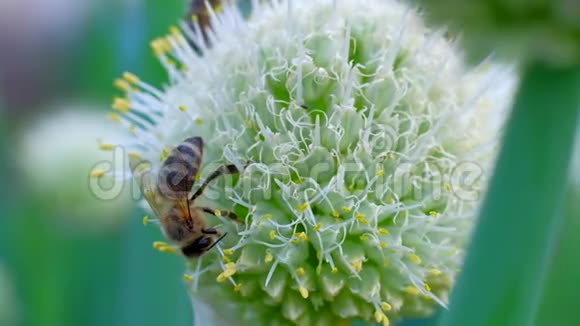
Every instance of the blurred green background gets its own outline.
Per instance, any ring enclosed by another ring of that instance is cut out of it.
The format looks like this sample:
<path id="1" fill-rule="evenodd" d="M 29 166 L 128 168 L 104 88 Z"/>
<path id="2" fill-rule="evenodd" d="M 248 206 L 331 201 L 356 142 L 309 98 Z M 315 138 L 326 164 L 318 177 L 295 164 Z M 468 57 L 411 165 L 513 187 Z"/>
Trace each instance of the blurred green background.
<path id="1" fill-rule="evenodd" d="M 63 110 L 76 111 L 96 111 L 104 118 L 114 92 L 112 80 L 126 70 L 137 72 L 145 79 L 160 85 L 166 76 L 150 52 L 149 40 L 166 32 L 168 27 L 185 14 L 186 2 L 181 0 L 111 0 L 89 1 L 65 0 L 2 0 L 0 6 L 0 162 L 0 325 L 191 325 L 191 307 L 182 282 L 183 260 L 154 251 L 149 244 L 162 237 L 156 227 L 145 228 L 140 221 L 144 213 L 134 202 L 130 209 L 108 210 L 113 216 L 100 216 L 99 211 L 75 208 L 74 217 L 69 216 L 69 205 L 54 199 L 67 191 L 68 183 L 51 184 L 54 188 L 41 190 L 29 168 L 46 169 L 46 161 L 23 162 L 19 147 L 26 136 L 43 124 L 42 120 Z M 55 143 L 54 158 L 66 161 Z M 54 174 L 69 173 L 63 161 L 63 171 L 53 170 Z M 39 142 L 37 151 L 51 151 Z M 80 198 L 70 206 L 83 204 Z M 32 180 L 23 174 L 32 175 Z"/>
<path id="2" fill-rule="evenodd" d="M 68 158 L 50 138 L 38 143 L 26 139 L 26 135 L 33 135 L 46 118 L 61 111 L 96 111 L 104 117 L 114 93 L 112 80 L 128 69 L 156 85 L 162 85 L 166 76 L 149 50 L 149 40 L 162 34 L 184 14 L 187 0 L 108 0 L 92 1 L 62 0 L 1 0 L 0 5 L 0 214 L 0 325 L 141 325 L 192 325 L 191 307 L 182 281 L 183 260 L 154 251 L 149 244 L 162 238 L 157 227 L 143 227 L 141 220 L 144 213 L 134 202 L 103 214 L 102 207 L 86 205 L 82 196 L 75 197 L 73 186 L 60 179 L 47 181 L 37 178 L 38 174 L 66 175 L 73 170 L 65 164 Z M 580 248 L 577 239 L 580 223 L 577 191 L 571 191 L 564 210 L 567 221 L 555 254 L 538 317 L 538 325 L 573 325 L 577 322 L 573 313 L 580 299 L 574 285 L 580 275 L 580 261 L 576 258 Z M 433 320 L 409 321 L 407 325 L 424 326 L 434 324 Z M 40 153 L 36 156 L 25 154 L 26 150 Z M 70 133 L 65 137 L 74 138 Z"/>

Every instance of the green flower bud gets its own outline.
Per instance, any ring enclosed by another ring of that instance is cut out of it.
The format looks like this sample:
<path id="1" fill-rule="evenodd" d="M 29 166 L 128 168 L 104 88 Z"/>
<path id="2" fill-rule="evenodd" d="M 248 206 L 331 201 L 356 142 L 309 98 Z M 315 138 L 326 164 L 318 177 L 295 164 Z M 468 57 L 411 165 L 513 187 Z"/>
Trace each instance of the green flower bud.
<path id="1" fill-rule="evenodd" d="M 129 73 L 115 83 L 127 96 L 115 100 L 113 118 L 135 136 L 126 145 L 135 164 L 145 160 L 154 178 L 143 179 L 145 170 L 135 169 L 136 178 L 147 195 L 153 211 L 160 211 L 167 202 L 154 200 L 155 177 L 168 153 L 185 139 L 198 135 L 205 142 L 200 180 L 204 180 L 218 165 L 235 164 L 240 170 L 239 176 L 223 176 L 194 205 L 231 210 L 244 222 L 208 216 L 207 221 L 227 236 L 203 256 L 189 260 L 186 274 L 199 324 L 326 325 L 359 319 L 384 323 L 405 316 L 424 316 L 447 302 L 448 294 L 462 261 L 463 251 L 485 184 L 504 110 L 509 105 L 514 79 L 507 68 L 485 63 L 474 69 L 466 67 L 447 39 L 423 26 L 420 15 L 398 2 L 378 0 L 258 2 L 247 22 L 242 19 L 236 8 L 227 5 L 213 17 L 211 48 L 184 23 L 181 31 L 173 27 L 169 36 L 153 41 L 153 49 L 170 74 L 170 83 L 160 91 Z M 163 251 L 175 251 L 169 244 L 155 243 Z M 200 57 L 192 50 L 191 42 L 202 52 Z"/>

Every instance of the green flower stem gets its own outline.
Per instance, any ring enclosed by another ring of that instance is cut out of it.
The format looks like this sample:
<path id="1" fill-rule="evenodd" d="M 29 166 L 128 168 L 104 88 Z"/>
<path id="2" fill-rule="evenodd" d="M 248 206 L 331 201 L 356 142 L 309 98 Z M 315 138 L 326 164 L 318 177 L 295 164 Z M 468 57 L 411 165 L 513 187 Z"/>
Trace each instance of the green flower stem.
<path id="1" fill-rule="evenodd" d="M 504 141 L 490 186 L 464 267 L 456 288 L 452 295 L 450 310 L 444 314 L 440 324 L 445 326 L 482 325 L 531 325 L 543 286 L 544 276 L 555 240 L 555 234 L 561 224 L 562 214 L 558 214 L 563 198 L 580 106 L 580 68 L 557 69 L 541 65 L 531 65 L 525 72 L 506 131 Z"/>
<path id="2" fill-rule="evenodd" d="M 537 316 L 535 321 L 535 325 L 576 325 L 578 322 L 577 312 L 578 302 L 580 302 L 580 294 L 574 285 L 578 280 L 580 273 L 580 261 L 577 254 L 580 250 L 580 242 L 578 236 L 580 229 L 580 189 L 574 188 L 565 196 L 566 204 L 564 208 L 564 216 L 565 222 L 558 239 L 557 247 L 558 249 L 554 256 L 547 276 L 545 289 L 542 295 L 542 301 L 539 307 Z"/>

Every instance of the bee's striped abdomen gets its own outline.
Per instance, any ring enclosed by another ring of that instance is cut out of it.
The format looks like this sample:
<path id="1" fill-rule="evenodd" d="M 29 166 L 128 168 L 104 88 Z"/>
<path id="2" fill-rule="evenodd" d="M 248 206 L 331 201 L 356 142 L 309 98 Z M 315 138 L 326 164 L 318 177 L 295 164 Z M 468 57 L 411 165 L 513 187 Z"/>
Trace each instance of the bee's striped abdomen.
<path id="1" fill-rule="evenodd" d="M 158 180 L 159 189 L 162 194 L 169 198 L 183 198 L 190 192 L 195 182 L 195 179 L 199 171 L 203 154 L 203 140 L 199 137 L 192 137 L 185 140 L 171 151 L 169 155 L 163 163 L 160 169 Z"/>

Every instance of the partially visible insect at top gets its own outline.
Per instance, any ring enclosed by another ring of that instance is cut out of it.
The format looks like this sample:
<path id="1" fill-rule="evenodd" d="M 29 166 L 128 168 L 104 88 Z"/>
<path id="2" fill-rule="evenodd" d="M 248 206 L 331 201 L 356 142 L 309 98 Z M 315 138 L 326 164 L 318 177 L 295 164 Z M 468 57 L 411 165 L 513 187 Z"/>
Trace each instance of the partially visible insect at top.
<path id="1" fill-rule="evenodd" d="M 211 46 L 208 34 L 209 29 L 211 29 L 211 17 L 210 8 L 215 13 L 219 13 L 222 9 L 222 0 L 192 0 L 189 7 L 187 21 L 189 22 L 190 26 L 195 33 L 201 33 L 203 40 L 208 47 Z M 195 50 L 199 52 L 199 47 L 194 45 Z"/>
<path id="2" fill-rule="evenodd" d="M 144 194 L 157 216 L 164 234 L 172 242 L 178 245 L 183 255 L 189 258 L 200 256 L 215 246 L 226 234 L 221 235 L 217 229 L 207 226 L 204 213 L 216 216 L 223 216 L 239 223 L 237 215 L 231 211 L 195 206 L 195 201 L 204 191 L 211 182 L 222 175 L 240 173 L 235 165 L 223 165 L 209 175 L 195 192 L 191 193 L 199 172 L 203 155 L 203 141 L 201 137 L 192 137 L 186 139 L 172 150 L 162 164 L 157 179 L 157 191 L 150 189 L 145 190 Z"/>

